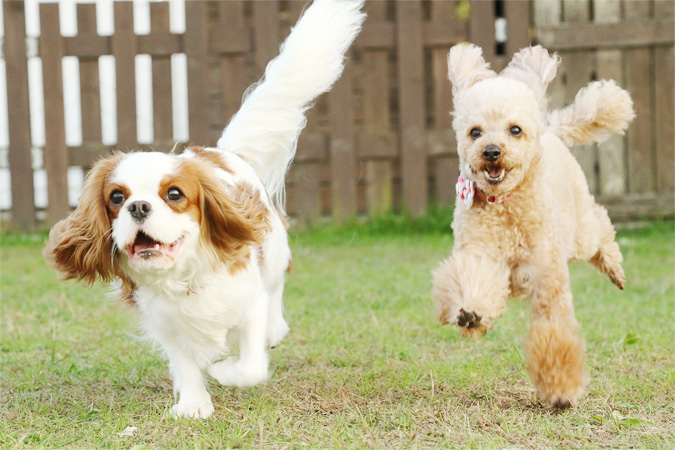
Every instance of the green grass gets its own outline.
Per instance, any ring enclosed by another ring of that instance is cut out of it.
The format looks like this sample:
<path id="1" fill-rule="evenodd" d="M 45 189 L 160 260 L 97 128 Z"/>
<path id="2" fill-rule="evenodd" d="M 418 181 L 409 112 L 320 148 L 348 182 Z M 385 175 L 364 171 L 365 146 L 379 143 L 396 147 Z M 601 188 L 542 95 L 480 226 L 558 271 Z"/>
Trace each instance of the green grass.
<path id="1" fill-rule="evenodd" d="M 590 386 L 579 407 L 560 413 L 541 406 L 524 371 L 520 344 L 526 335 L 529 309 L 525 302 L 511 302 L 507 313 L 480 342 L 464 341 L 453 328 L 438 325 L 430 297 L 430 272 L 452 247 L 447 220 L 440 213 L 420 220 L 386 218 L 363 225 L 354 224 L 338 229 L 318 229 L 291 237 L 295 268 L 287 283 L 285 305 L 291 332 L 278 348 L 271 351 L 271 379 L 266 383 L 246 391 L 211 385 L 216 413 L 207 421 L 175 420 L 166 415 L 173 401 L 170 377 L 160 353 L 139 337 L 134 314 L 107 298 L 104 287 L 86 289 L 69 282 L 58 282 L 40 256 L 42 236 L 3 235 L 1 245 L 0 448 L 302 448 L 535 448 L 675 448 L 674 223 L 666 222 L 619 233 L 628 281 L 623 293 L 584 262 L 571 266 L 576 310 L 587 345 Z M 132 437 L 122 435 L 126 427 L 137 427 Z"/>

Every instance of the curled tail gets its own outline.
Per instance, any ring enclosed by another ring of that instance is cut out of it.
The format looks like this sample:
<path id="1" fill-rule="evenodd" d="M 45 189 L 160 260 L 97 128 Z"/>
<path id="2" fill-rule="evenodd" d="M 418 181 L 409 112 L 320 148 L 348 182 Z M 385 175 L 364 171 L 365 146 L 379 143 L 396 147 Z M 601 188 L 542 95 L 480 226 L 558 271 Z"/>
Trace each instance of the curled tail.
<path id="1" fill-rule="evenodd" d="M 549 116 L 549 125 L 556 135 L 568 146 L 577 143 L 585 144 L 602 142 L 612 133 L 623 134 L 629 123 L 635 116 L 632 100 L 629 93 L 617 86 L 613 80 L 602 80 L 593 82 L 579 91 L 575 98 L 574 103 L 562 109 L 552 111 Z"/>
<path id="2" fill-rule="evenodd" d="M 342 73 L 344 65 L 344 55 L 359 32 L 366 15 L 361 10 L 364 0 L 315 0 L 301 17 L 280 49 L 280 54 L 268 64 L 262 79 L 247 90 L 241 107 L 228 124 L 217 144 L 218 148 L 236 153 L 248 162 L 260 177 L 279 208 L 284 209 L 284 179 L 286 171 L 294 156 L 299 135 L 306 123 L 305 111 L 310 108 L 316 97 L 329 90 Z"/>

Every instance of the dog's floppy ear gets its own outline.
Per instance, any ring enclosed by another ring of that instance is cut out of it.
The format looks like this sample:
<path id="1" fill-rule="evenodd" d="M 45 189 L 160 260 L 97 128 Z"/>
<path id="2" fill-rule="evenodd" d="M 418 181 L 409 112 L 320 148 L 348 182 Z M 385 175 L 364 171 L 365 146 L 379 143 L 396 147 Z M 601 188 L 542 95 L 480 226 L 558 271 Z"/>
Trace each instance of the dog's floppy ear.
<path id="1" fill-rule="evenodd" d="M 535 46 L 522 49 L 514 55 L 513 59 L 501 73 L 500 75 L 515 79 L 524 83 L 530 87 L 536 94 L 543 111 L 547 110 L 546 89 L 549 84 L 555 77 L 560 60 L 559 56 L 555 53 L 551 56 L 546 49 L 540 46 Z"/>
<path id="2" fill-rule="evenodd" d="M 116 153 L 95 163 L 87 175 L 77 208 L 66 218 L 57 223 L 52 229 L 43 252 L 44 258 L 61 273 L 63 279 L 75 279 L 89 285 L 95 282 L 99 276 L 105 282 L 112 281 L 117 274 L 110 233 L 110 221 L 103 192 L 106 181 L 114 169 L 124 157 L 124 153 Z"/>
<path id="3" fill-rule="evenodd" d="M 250 254 L 250 246 L 261 244 L 270 228 L 268 207 L 262 202 L 259 192 L 249 185 L 240 183 L 233 186 L 227 185 L 225 181 L 217 176 L 215 169 L 223 169 L 222 164 L 215 165 L 211 162 L 198 156 L 183 163 L 189 165 L 199 181 L 200 187 L 199 205 L 201 212 L 201 239 L 213 251 L 212 255 L 214 260 L 226 263 L 231 270 L 238 269 Z"/>
<path id="4" fill-rule="evenodd" d="M 482 55 L 482 49 L 476 45 L 464 43 L 453 46 L 448 55 L 448 78 L 451 82 L 453 87 L 453 96 L 456 96 L 478 82 L 485 79 L 495 77 L 496 73 L 490 69 L 490 64 L 485 61 Z"/>

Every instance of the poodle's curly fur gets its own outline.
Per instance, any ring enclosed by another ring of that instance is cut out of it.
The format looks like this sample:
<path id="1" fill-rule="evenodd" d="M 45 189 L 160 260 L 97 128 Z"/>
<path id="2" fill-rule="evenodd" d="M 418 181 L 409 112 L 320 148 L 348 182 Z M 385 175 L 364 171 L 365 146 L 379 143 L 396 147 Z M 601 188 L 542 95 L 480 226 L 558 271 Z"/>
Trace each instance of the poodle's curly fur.
<path id="1" fill-rule="evenodd" d="M 453 85 L 454 109 L 453 127 L 456 132 L 462 175 L 473 183 L 476 194 L 473 203 L 467 206 L 458 199 L 452 226 L 455 238 L 453 253 L 433 273 L 433 296 L 441 323 L 456 324 L 464 337 L 481 338 L 504 311 L 507 297 L 529 298 L 532 308 L 530 332 L 525 345 L 526 367 L 542 401 L 561 409 L 574 404 L 582 393 L 588 378 L 584 371 L 584 345 L 575 316 L 569 280 L 568 261 L 588 260 L 622 290 L 625 282 L 620 249 L 614 240 L 615 232 L 605 209 L 594 201 L 581 168 L 566 146 L 576 142 L 598 142 L 611 133 L 622 133 L 634 116 L 631 97 L 612 81 L 593 82 L 579 92 L 573 105 L 548 113 L 546 88 L 555 76 L 560 59 L 539 46 L 522 49 L 499 75 L 489 68 L 478 46 L 462 44 L 452 48 L 448 56 L 449 78 Z"/>

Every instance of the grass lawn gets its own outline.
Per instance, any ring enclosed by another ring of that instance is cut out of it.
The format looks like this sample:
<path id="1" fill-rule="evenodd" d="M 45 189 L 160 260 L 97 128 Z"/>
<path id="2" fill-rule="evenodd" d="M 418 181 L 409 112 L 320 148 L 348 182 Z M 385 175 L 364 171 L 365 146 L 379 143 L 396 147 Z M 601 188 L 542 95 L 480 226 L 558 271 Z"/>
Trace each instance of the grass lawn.
<path id="1" fill-rule="evenodd" d="M 618 239 L 624 253 L 628 287 L 622 292 L 585 262 L 571 266 L 576 310 L 587 345 L 587 369 L 592 379 L 580 406 L 560 413 L 540 405 L 524 370 L 520 344 L 527 334 L 529 307 L 525 302 L 510 302 L 508 311 L 482 341 L 464 341 L 455 329 L 437 324 L 430 296 L 431 270 L 451 251 L 452 237 L 435 226 L 350 227 L 339 230 L 319 230 L 291 236 L 295 267 L 287 282 L 285 305 L 291 331 L 279 347 L 271 351 L 271 379 L 248 391 L 211 385 L 215 414 L 207 421 L 176 420 L 166 415 L 173 402 L 171 383 L 163 356 L 139 337 L 134 314 L 107 298 L 105 287 L 83 288 L 71 282 L 58 282 L 39 254 L 44 236 L 2 236 L 0 293 L 2 297 L 0 329 L 0 448 L 301 448 L 533 448 L 675 448 L 675 237 L 673 221 L 620 232 Z"/>

